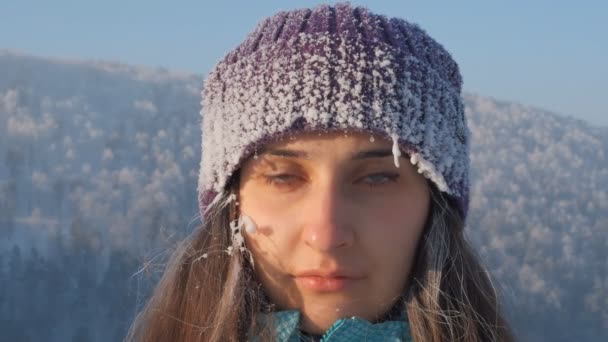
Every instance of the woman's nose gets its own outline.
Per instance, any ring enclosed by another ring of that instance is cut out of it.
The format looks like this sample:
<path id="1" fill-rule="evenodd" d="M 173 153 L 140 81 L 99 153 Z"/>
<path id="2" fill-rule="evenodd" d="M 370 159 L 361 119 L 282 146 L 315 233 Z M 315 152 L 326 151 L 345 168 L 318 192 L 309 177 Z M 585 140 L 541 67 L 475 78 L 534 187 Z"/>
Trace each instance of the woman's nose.
<path id="1" fill-rule="evenodd" d="M 352 217 L 354 216 L 349 211 L 348 199 L 335 187 L 329 187 L 317 188 L 310 197 L 306 210 L 302 213 L 303 217 L 303 229 L 302 236 L 305 243 L 312 248 L 319 251 L 327 252 L 352 245 L 354 241 L 355 235 Z"/>

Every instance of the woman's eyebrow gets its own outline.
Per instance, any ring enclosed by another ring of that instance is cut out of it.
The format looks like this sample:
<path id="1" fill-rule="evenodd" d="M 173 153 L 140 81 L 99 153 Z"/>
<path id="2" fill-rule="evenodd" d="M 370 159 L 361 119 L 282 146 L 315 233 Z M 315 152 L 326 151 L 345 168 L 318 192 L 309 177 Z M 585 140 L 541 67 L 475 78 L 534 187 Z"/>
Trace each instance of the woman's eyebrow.
<path id="1" fill-rule="evenodd" d="M 308 153 L 304 151 L 296 150 L 284 149 L 280 149 L 264 148 L 257 154 L 262 155 L 271 155 L 275 156 L 284 157 L 299 158 L 310 159 L 310 157 Z"/>
<path id="2" fill-rule="evenodd" d="M 393 157 L 393 153 L 391 149 L 377 149 L 373 150 L 361 151 L 354 154 L 352 158 L 353 160 L 357 160 L 371 158 L 378 158 Z M 403 152 L 401 155 L 403 156 Z"/>

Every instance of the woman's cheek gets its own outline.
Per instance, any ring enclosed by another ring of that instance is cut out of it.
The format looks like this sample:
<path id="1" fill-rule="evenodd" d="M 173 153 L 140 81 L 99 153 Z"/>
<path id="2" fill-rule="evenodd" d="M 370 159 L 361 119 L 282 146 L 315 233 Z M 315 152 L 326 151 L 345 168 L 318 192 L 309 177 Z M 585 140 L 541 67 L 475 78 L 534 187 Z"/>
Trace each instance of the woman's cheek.
<path id="1" fill-rule="evenodd" d="M 293 246 L 293 240 L 296 235 L 291 227 L 293 223 L 285 223 L 276 215 L 270 220 L 264 215 L 258 215 L 257 217 L 252 215 L 252 219 L 256 225 L 256 232 L 253 234 L 245 234 L 245 240 L 248 248 L 253 249 L 254 255 L 260 257 L 270 260 L 280 260 L 285 257 L 287 253 Z"/>

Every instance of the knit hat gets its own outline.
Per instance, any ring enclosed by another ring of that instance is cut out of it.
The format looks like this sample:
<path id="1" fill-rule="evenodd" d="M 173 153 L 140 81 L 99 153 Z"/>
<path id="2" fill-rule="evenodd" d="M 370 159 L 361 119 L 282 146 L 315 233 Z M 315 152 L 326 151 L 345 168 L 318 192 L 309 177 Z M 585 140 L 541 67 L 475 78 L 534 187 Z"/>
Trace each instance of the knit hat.
<path id="1" fill-rule="evenodd" d="M 393 140 L 395 154 L 405 150 L 420 173 L 430 180 L 455 203 L 464 221 L 467 213 L 469 198 L 469 150 L 470 132 L 467 127 L 461 95 L 462 79 L 457 64 L 445 49 L 418 26 L 399 18 L 390 18 L 372 13 L 366 7 L 353 7 L 348 2 L 305 9 L 282 11 L 260 21 L 243 42 L 223 57 L 207 76 L 202 93 L 202 152 L 198 185 L 200 217 L 205 218 L 206 209 L 223 194 L 227 182 L 243 161 L 262 145 L 302 131 L 363 131 L 382 135 Z"/>

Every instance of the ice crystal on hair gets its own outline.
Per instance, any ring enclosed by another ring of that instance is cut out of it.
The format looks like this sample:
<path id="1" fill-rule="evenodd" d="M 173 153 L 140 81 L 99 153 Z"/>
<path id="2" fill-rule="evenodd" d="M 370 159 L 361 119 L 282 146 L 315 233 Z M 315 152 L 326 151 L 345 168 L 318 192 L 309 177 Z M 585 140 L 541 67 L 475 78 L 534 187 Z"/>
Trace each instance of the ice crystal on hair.
<path id="1" fill-rule="evenodd" d="M 226 206 L 233 201 L 236 201 L 236 194 L 230 194 L 224 203 L 224 206 Z"/>
<path id="2" fill-rule="evenodd" d="M 393 143 L 392 147 L 392 151 L 394 159 L 395 166 L 398 168 L 400 167 L 399 160 L 400 155 L 401 157 L 401 153 L 398 142 L 398 138 L 396 135 L 391 136 Z"/>
<path id="3" fill-rule="evenodd" d="M 243 227 L 247 233 L 252 234 L 256 233 L 257 229 L 254 223 L 250 217 L 246 215 L 242 215 L 240 220 L 239 221 L 239 226 Z"/>
<path id="4" fill-rule="evenodd" d="M 232 245 L 227 248 L 226 252 L 232 256 L 234 251 L 238 250 L 239 252 L 248 254 L 251 265 L 254 266 L 254 262 L 252 253 L 248 250 L 245 244 L 245 240 L 242 232 L 245 231 L 251 234 L 255 233 L 256 229 L 255 225 L 250 217 L 246 215 L 240 215 L 238 219 L 232 220 L 229 224 L 231 233 L 231 237 Z"/>

